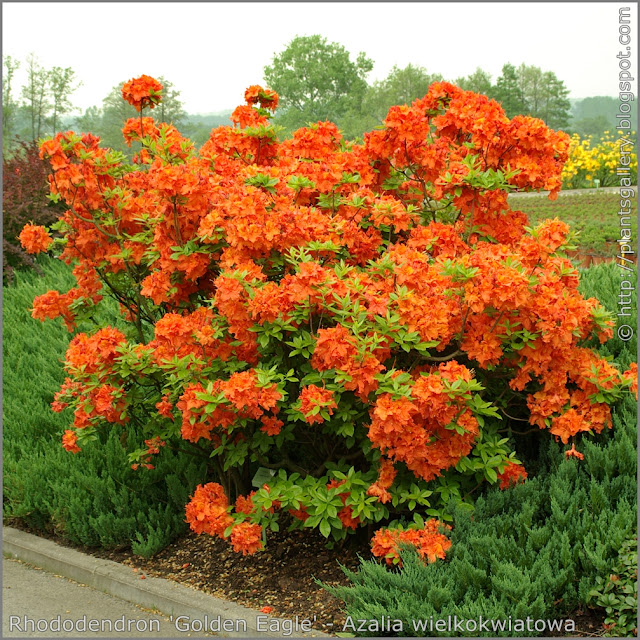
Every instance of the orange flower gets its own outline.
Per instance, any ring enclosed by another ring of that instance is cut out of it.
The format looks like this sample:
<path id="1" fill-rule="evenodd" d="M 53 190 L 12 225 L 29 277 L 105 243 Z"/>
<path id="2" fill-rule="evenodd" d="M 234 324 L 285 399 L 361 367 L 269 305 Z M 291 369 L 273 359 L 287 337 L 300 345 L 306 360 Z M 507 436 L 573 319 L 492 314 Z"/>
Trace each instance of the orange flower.
<path id="1" fill-rule="evenodd" d="M 132 79 L 125 83 L 122 88 L 122 97 L 139 112 L 146 106 L 153 108 L 161 101 L 162 84 L 150 76 L 142 75 L 141 77 Z"/>
<path id="2" fill-rule="evenodd" d="M 346 500 L 350 494 L 346 492 L 338 494 L 344 506 L 338 513 L 338 516 L 344 528 L 356 529 L 358 524 L 361 522 L 360 516 L 353 517 L 353 510 L 351 506 L 346 506 Z M 344 484 L 345 480 L 332 479 L 327 485 L 327 489 L 334 489 Z"/>
<path id="3" fill-rule="evenodd" d="M 265 606 L 260 609 L 260 610 L 262 613 L 269 614 L 273 612 L 273 607 L 269 606 Z"/>
<path id="4" fill-rule="evenodd" d="M 19 235 L 19 239 L 22 245 L 29 254 L 34 254 L 46 251 L 53 241 L 46 229 L 42 226 L 29 223 L 24 227 Z"/>
<path id="5" fill-rule="evenodd" d="M 631 363 L 630 368 L 622 374 L 623 378 L 631 382 L 630 390 L 635 396 L 637 401 L 638 393 L 637 395 L 638 385 L 638 372 L 637 363 Z"/>
<path id="6" fill-rule="evenodd" d="M 332 391 L 318 387 L 312 384 L 303 388 L 300 394 L 300 411 L 305 415 L 305 419 L 308 424 L 320 423 L 324 422 L 324 418 L 319 413 L 319 409 L 326 409 L 331 416 L 333 414 L 333 410 L 337 405 L 334 400 Z M 318 410 L 315 414 L 313 411 L 318 406 Z"/>
<path id="7" fill-rule="evenodd" d="M 517 483 L 522 482 L 526 479 L 528 474 L 521 465 L 509 462 L 502 473 L 497 474 L 500 481 L 500 489 L 504 490 Z"/>
<path id="8" fill-rule="evenodd" d="M 119 354 L 118 350 L 126 341 L 124 334 L 115 328 L 105 327 L 91 336 L 84 334 L 78 334 L 70 341 L 66 354 L 66 369 L 76 375 L 88 375 L 108 370 L 114 363 Z"/>
<path id="9" fill-rule="evenodd" d="M 438 559 L 444 559 L 447 551 L 451 546 L 451 541 L 440 531 L 450 529 L 449 525 L 444 525 L 436 519 L 429 519 L 421 530 L 411 529 L 401 531 L 390 529 L 378 529 L 372 539 L 372 554 L 377 557 L 384 557 L 388 565 L 395 562 L 400 564 L 399 548 L 402 543 L 414 545 L 422 560 L 429 563 L 433 563 Z"/>
<path id="10" fill-rule="evenodd" d="M 80 447 L 77 444 L 77 435 L 75 431 L 71 430 L 66 430 L 62 438 L 62 442 L 64 449 L 72 453 L 77 453 L 81 451 Z"/>
<path id="11" fill-rule="evenodd" d="M 127 145 L 130 147 L 132 142 L 140 140 L 144 137 L 148 136 L 154 139 L 158 139 L 160 132 L 152 117 L 144 117 L 142 118 L 132 118 L 128 119 L 122 129 L 123 136 Z"/>
<path id="12" fill-rule="evenodd" d="M 227 514 L 228 502 L 222 486 L 216 483 L 208 483 L 204 485 L 198 485 L 192 498 L 186 507 L 186 520 L 190 525 L 191 529 L 198 534 L 203 533 L 224 537 L 224 531 L 233 523 L 233 519 Z"/>
<path id="13" fill-rule="evenodd" d="M 164 394 L 159 402 L 155 405 L 157 410 L 159 414 L 165 417 L 172 419 L 173 415 L 172 411 L 173 407 L 171 403 L 168 400 L 168 394 Z"/>
<path id="14" fill-rule="evenodd" d="M 75 298 L 78 290 L 71 290 L 65 294 L 61 294 L 56 291 L 48 291 L 44 294 L 36 297 L 33 302 L 33 308 L 31 314 L 33 318 L 43 320 L 46 318 L 53 319 L 62 316 L 68 330 L 71 331 L 75 328 L 74 315 L 69 307 Z"/>
<path id="15" fill-rule="evenodd" d="M 234 551 L 243 553 L 243 555 L 252 554 L 263 548 L 262 535 L 262 528 L 260 525 L 247 522 L 243 522 L 234 526 L 232 530 L 230 539 L 233 546 Z"/>
<path id="16" fill-rule="evenodd" d="M 271 436 L 275 436 L 279 434 L 284 423 L 284 422 L 278 419 L 274 416 L 262 416 L 261 419 L 262 425 L 260 430 L 264 432 Z"/>
<path id="17" fill-rule="evenodd" d="M 353 510 L 351 506 L 345 506 L 337 514 L 344 528 L 356 529 L 358 525 L 361 521 L 359 516 L 353 517 Z"/>
<path id="18" fill-rule="evenodd" d="M 571 408 L 560 416 L 553 418 L 550 432 L 560 438 L 563 444 L 567 444 L 570 438 L 579 432 L 589 428 L 583 416 L 575 408 Z"/>
<path id="19" fill-rule="evenodd" d="M 378 497 L 379 501 L 384 504 L 392 500 L 392 496 L 387 490 L 393 483 L 397 472 L 392 461 L 382 458 L 380 462 L 380 467 L 377 481 L 370 486 L 367 491 L 367 495 Z"/>
<path id="20" fill-rule="evenodd" d="M 302 507 L 302 508 L 298 510 L 290 509 L 288 511 L 292 516 L 304 522 L 310 517 L 308 513 L 306 511 L 304 507 Z"/>
<path id="21" fill-rule="evenodd" d="M 255 509 L 252 499 L 256 492 L 254 491 L 247 496 L 239 496 L 236 500 L 235 507 L 235 511 L 238 513 L 251 514 Z"/>
<path id="22" fill-rule="evenodd" d="M 263 90 L 260 85 L 252 85 L 246 89 L 244 96 L 246 102 L 251 105 L 258 103 L 260 98 L 260 94 Z"/>
<path id="23" fill-rule="evenodd" d="M 245 100 L 249 106 L 259 103 L 261 108 L 275 111 L 278 104 L 278 94 L 270 89 L 264 89 L 258 85 L 251 85 L 245 92 Z"/>
<path id="24" fill-rule="evenodd" d="M 585 455 L 579 452 L 575 449 L 575 444 L 574 442 L 571 449 L 564 452 L 567 459 L 572 456 L 578 458 L 579 460 L 583 460 Z"/>

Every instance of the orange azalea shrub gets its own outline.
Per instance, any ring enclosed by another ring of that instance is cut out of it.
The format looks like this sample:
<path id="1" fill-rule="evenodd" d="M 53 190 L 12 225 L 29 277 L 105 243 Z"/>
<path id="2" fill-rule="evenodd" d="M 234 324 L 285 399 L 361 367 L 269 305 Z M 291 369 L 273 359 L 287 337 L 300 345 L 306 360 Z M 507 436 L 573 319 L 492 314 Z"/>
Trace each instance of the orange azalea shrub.
<path id="1" fill-rule="evenodd" d="M 315 527 L 334 541 L 373 523 L 387 524 L 374 537 L 374 553 L 394 559 L 398 540 L 412 542 L 429 562 L 443 556 L 449 546 L 439 520 L 450 520 L 451 505 L 466 504 L 482 484 L 510 485 L 527 477 L 510 441 L 498 432 L 527 421 L 564 443 L 611 426 L 609 406 L 634 383 L 635 371 L 623 374 L 584 345 L 595 335 L 605 342 L 612 334 L 613 322 L 597 301 L 578 294 L 578 274 L 564 253 L 569 228 L 556 219 L 528 230 L 526 215 L 509 207 L 506 194 L 513 189 L 547 189 L 556 197 L 570 140 L 532 117 L 507 118 L 498 103 L 446 83 L 433 84 L 424 99 L 390 109 L 383 128 L 366 135 L 363 144 L 347 143 L 334 124 L 323 122 L 298 130 L 284 141 L 270 120 L 278 95 L 253 85 L 228 126 L 212 130 L 209 141 L 198 150 L 173 127 L 141 114 L 162 98 L 157 82 L 145 77 L 126 83 L 122 95 L 142 112 L 124 125 L 125 139 L 143 144 L 133 166 L 90 134 L 61 133 L 43 143 L 40 153 L 52 163 L 51 192 L 68 206 L 56 227 L 65 239 L 61 259 L 75 266 L 76 287 L 66 293 L 50 292 L 34 300 L 34 318 L 62 317 L 69 328 L 105 296 L 116 298 L 128 327 L 127 333 L 108 327 L 72 338 L 66 358 L 67 380 L 55 398 L 54 409 L 74 408 L 74 423 L 64 436 L 64 447 L 75 453 L 97 428 L 126 429 L 131 420 L 146 426 L 148 448 L 132 456 L 132 464 L 147 468 L 165 442 L 209 459 L 211 482 L 195 489 L 186 517 L 193 530 L 227 538 L 237 551 L 251 554 L 263 548 L 265 527 L 277 529 L 281 514 L 290 514 L 293 527 Z M 46 247 L 46 235 L 32 229 L 24 232 L 29 248 Z M 425 525 L 421 513 L 435 517 Z"/>

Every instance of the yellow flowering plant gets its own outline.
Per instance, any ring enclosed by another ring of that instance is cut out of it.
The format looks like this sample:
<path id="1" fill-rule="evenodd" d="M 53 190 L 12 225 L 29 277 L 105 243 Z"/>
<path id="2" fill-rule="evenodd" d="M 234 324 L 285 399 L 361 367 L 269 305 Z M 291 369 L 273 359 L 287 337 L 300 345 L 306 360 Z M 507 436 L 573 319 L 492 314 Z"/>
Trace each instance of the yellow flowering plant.
<path id="1" fill-rule="evenodd" d="M 590 138 L 581 139 L 578 134 L 573 134 L 570 141 L 569 159 L 564 166 L 562 174 L 563 188 L 567 189 L 603 187 L 615 185 L 618 181 L 616 171 L 619 165 L 620 153 L 620 138 L 624 136 L 635 140 L 636 131 L 631 132 L 631 136 L 620 131 L 616 137 L 609 131 L 605 131 L 601 139 L 595 145 Z M 630 155 L 630 164 L 625 166 L 630 169 L 630 177 L 637 179 L 637 152 Z"/>

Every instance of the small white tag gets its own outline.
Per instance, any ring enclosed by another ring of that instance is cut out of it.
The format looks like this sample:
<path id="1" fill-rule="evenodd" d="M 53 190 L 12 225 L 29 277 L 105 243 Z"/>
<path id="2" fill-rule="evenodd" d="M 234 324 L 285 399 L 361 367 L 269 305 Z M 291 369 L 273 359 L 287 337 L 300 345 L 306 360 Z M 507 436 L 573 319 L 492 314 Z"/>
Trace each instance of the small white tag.
<path id="1" fill-rule="evenodd" d="M 252 483 L 253 487 L 260 488 L 272 478 L 275 474 L 275 470 L 263 467 L 259 467 L 257 471 L 253 478 Z"/>

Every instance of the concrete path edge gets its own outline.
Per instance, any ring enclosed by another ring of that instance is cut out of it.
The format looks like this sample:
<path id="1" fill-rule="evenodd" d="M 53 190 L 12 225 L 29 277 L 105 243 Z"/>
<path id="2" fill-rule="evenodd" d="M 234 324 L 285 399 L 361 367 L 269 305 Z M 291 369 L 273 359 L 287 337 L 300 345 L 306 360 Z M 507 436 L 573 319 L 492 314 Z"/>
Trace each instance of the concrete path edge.
<path id="1" fill-rule="evenodd" d="M 283 637 L 285 633 L 265 630 L 271 628 L 286 629 L 283 620 L 271 617 L 254 610 L 207 594 L 166 579 L 147 576 L 143 582 L 139 574 L 133 573 L 130 568 L 110 560 L 96 558 L 29 533 L 5 526 L 3 530 L 3 556 L 16 559 L 89 586 L 116 597 L 150 609 L 155 609 L 169 616 L 185 616 L 191 620 L 211 620 L 220 616 L 220 622 L 242 620 L 246 621 L 246 631 L 229 631 L 223 633 L 227 637 Z M 308 632 L 294 626 L 293 631 L 288 637 L 330 637 L 316 630 Z M 258 631 L 258 615 L 261 619 L 261 627 Z"/>

